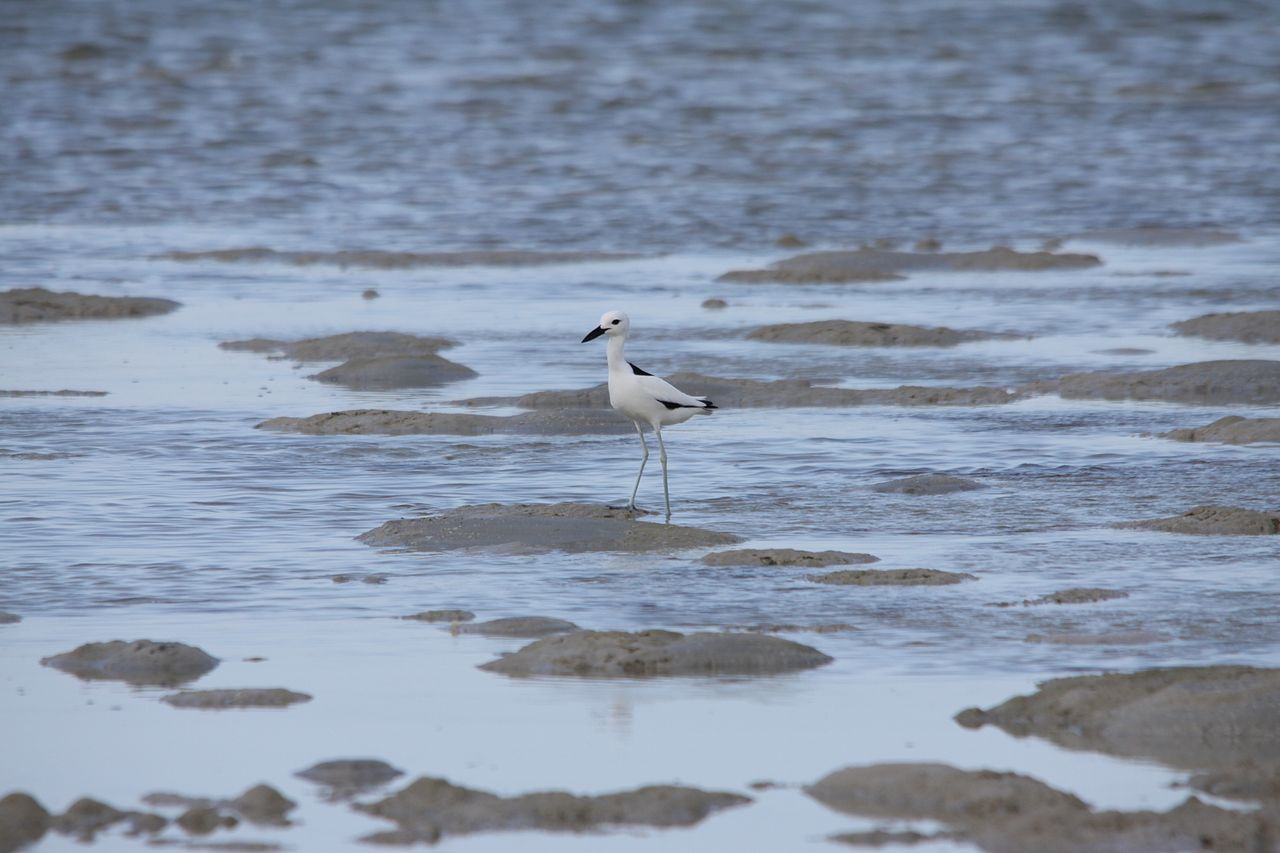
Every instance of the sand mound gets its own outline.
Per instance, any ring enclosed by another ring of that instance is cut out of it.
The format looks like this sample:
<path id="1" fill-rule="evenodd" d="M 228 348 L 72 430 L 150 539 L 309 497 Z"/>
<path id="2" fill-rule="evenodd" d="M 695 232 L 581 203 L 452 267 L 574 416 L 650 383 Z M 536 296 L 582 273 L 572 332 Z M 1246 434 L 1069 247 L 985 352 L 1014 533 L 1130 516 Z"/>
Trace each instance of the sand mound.
<path id="1" fill-rule="evenodd" d="M 1227 416 L 1202 427 L 1177 429 L 1161 434 L 1161 437 L 1173 440 L 1191 442 L 1217 442 L 1229 444 L 1240 444 L 1280 442 L 1280 418 L 1247 418 L 1240 416 Z"/>
<path id="2" fill-rule="evenodd" d="M 1172 324 L 1179 334 L 1221 340 L 1229 340 L 1250 343 L 1280 343 L 1280 310 L 1226 313 L 1212 313 Z"/>
<path id="3" fill-rule="evenodd" d="M 1181 365 L 1165 369 L 1125 374 L 1115 374 L 1102 372 L 1071 374 L 1053 382 L 1033 383 L 1021 390 L 1031 393 L 1059 393 L 1063 398 L 1121 400 L 1125 399 L 1165 401 L 1205 405 L 1236 404 L 1272 404 L 1280 402 L 1280 361 L 1254 360 L 1222 360 Z"/>
<path id="4" fill-rule="evenodd" d="M 68 292 L 55 292 L 40 288 L 20 288 L 0 292 L 0 325 L 78 319 L 108 319 L 142 317 L 168 313 L 180 307 L 180 303 L 166 299 L 146 297 L 109 297 Z"/>
<path id="5" fill-rule="evenodd" d="M 791 566 L 818 568 L 833 565 L 846 565 L 871 563 L 879 560 L 871 554 L 843 552 L 830 550 L 817 552 L 783 548 L 777 549 L 743 549 L 715 552 L 702 557 L 702 563 L 712 566 Z"/>
<path id="6" fill-rule="evenodd" d="M 240 689 L 222 689 L 182 692 L 162 697 L 162 701 L 175 707 L 220 710 L 238 708 L 279 708 L 310 701 L 312 697 L 307 694 L 290 691 L 282 688 L 244 688 Z"/>
<path id="7" fill-rule="evenodd" d="M 356 538 L 367 545 L 432 551 L 501 546 L 519 552 L 565 551 L 569 552 L 612 551 L 634 552 L 716 546 L 740 541 L 739 536 L 670 524 L 660 524 L 636 521 L 631 512 L 599 505 L 578 503 L 504 505 L 496 503 L 461 507 L 436 516 L 390 521 Z"/>
<path id="8" fill-rule="evenodd" d="M 518 651 L 481 666 L 484 670 L 514 676 L 548 676 L 621 677 L 700 675 L 762 675 L 812 668 L 830 662 L 831 658 L 813 648 L 779 638 L 748 633 L 698 633 L 686 635 L 671 631 L 618 632 L 579 631 L 575 633 L 538 640 Z"/>
<path id="9" fill-rule="evenodd" d="M 1257 511 L 1235 507 L 1206 505 L 1194 507 L 1181 515 L 1172 517 L 1122 522 L 1111 525 L 1114 527 L 1200 535 L 1263 535 L 1280 534 L 1280 511 Z"/>
<path id="10" fill-rule="evenodd" d="M 1098 256 L 1082 254 L 1057 254 L 1049 252 L 1020 252 L 1004 247 L 995 247 L 987 250 L 966 252 L 906 252 L 864 248 L 854 251 L 832 251 L 808 253 L 781 260 L 762 270 L 736 270 L 725 273 L 718 280 L 743 283 L 857 283 L 899 280 L 906 271 L 979 271 L 984 272 L 1066 270 L 1094 267 L 1102 263 Z"/>
<path id="11" fill-rule="evenodd" d="M 457 634 L 475 634 L 489 636 L 523 638 L 535 638 L 581 630 L 576 624 L 565 620 L 538 616 L 504 618 L 475 623 L 460 625 L 455 628 Z"/>
<path id="12" fill-rule="evenodd" d="M 1041 684 L 1035 694 L 1015 697 L 989 710 L 967 709 L 956 716 L 957 721 L 969 728 L 992 724 L 1015 736 L 1036 735 L 1068 748 L 1153 759 L 1172 766 L 1199 769 L 1254 764 L 1280 765 L 1280 670 L 1235 666 L 1212 666 L 1146 670 L 1132 673 L 1054 679 Z"/>
<path id="13" fill-rule="evenodd" d="M 354 806 L 357 810 L 399 823 L 398 831 L 373 835 L 362 840 L 378 843 L 402 844 L 420 842 L 432 843 L 443 836 L 490 831 L 535 830 L 569 832 L 585 832 L 620 825 L 664 827 L 693 826 L 716 811 L 751 802 L 750 798 L 726 792 L 709 792 L 681 786 L 649 786 L 631 791 L 595 796 L 580 796 L 558 791 L 540 792 L 505 798 L 483 791 L 461 787 L 440 778 L 421 777 L 400 792 L 377 802 Z"/>
<path id="14" fill-rule="evenodd" d="M 917 496 L 930 496 L 982 489 L 983 485 L 972 480 L 953 476 L 933 474 L 922 474 L 876 484 L 871 487 L 873 491 L 884 493 L 893 493 Z"/>
<path id="15" fill-rule="evenodd" d="M 279 251 L 263 247 L 246 247 L 204 251 L 177 251 L 158 255 L 158 259 L 185 262 L 201 261 L 286 263 L 300 266 L 323 265 L 383 269 L 402 269 L 427 267 L 504 266 L 531 266 L 627 260 L 642 257 L 636 254 L 618 253 L 558 251 L 492 250 L 445 252 L 405 252 L 374 250 L 325 251 Z"/>
<path id="16" fill-rule="evenodd" d="M 1167 812 L 1094 812 L 1081 800 L 1023 775 L 982 770 L 966 771 L 939 764 L 883 764 L 838 770 L 806 789 L 807 794 L 835 810 L 855 815 L 895 819 L 928 819 L 940 821 L 957 830 L 954 836 L 992 853 L 1096 853 L 1103 850 L 1130 853 L 1165 853 L 1172 850 L 1211 850 L 1270 851 L 1276 827 L 1274 818 L 1264 814 L 1232 811 L 1206 805 L 1193 798 Z"/>
<path id="17" fill-rule="evenodd" d="M 964 342 L 1013 336 L 973 330 L 955 330 L 945 327 L 924 327 L 912 325 L 841 320 L 829 320 L 806 323 L 794 323 L 767 325 L 754 329 L 747 335 L 748 339 L 773 342 L 840 345 L 850 346 L 950 347 Z"/>
<path id="18" fill-rule="evenodd" d="M 255 428 L 314 435 L 454 435 L 471 436 L 497 434 L 526 435 L 575 435 L 632 433 L 634 428 L 631 422 L 609 408 L 610 409 L 539 410 L 512 416 L 496 416 L 461 413 L 423 412 L 396 410 L 349 410 L 317 414 L 305 418 L 277 417 L 257 424 Z"/>
<path id="19" fill-rule="evenodd" d="M 858 570 L 842 570 L 820 575 L 808 576 L 808 580 L 831 585 L 853 585 L 868 586 L 891 585 L 909 586 L 932 585 L 952 585 L 967 580 L 977 580 L 976 576 L 966 573 L 956 573 L 939 570 L 922 568 L 909 568 L 905 569 L 875 570 L 868 569 Z"/>
<path id="20" fill-rule="evenodd" d="M 81 645 L 72 651 L 42 659 L 41 663 L 85 679 L 115 679 L 137 684 L 176 685 L 199 678 L 217 666 L 218 660 L 198 648 L 176 642 L 154 642 L 146 639 L 130 642 L 117 640 L 108 642 Z"/>

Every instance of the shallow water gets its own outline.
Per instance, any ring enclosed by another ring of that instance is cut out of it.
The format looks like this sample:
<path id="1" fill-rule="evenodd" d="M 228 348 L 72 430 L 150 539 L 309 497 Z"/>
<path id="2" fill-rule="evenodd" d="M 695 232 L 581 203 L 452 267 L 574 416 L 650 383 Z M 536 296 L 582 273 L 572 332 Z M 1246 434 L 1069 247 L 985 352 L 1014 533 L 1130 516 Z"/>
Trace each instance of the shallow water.
<path id="1" fill-rule="evenodd" d="M 823 850 L 832 833 L 886 825 L 831 813 L 794 789 L 846 764 L 911 760 L 1025 772 L 1105 808 L 1168 808 L 1184 798 L 1177 771 L 959 727 L 950 716 L 969 705 L 988 706 L 1062 674 L 1185 664 L 1280 664 L 1279 537 L 1189 537 L 1111 529 L 1113 521 L 1175 514 L 1199 503 L 1280 506 L 1280 447 L 1180 444 L 1149 435 L 1230 415 L 1280 416 L 1280 409 L 1027 399 L 1004 407 L 721 410 L 668 432 L 675 522 L 738 533 L 754 545 L 873 552 L 882 568 L 927 567 L 976 574 L 976 583 L 920 588 L 822 586 L 795 568 L 707 568 L 698 552 L 667 554 L 406 554 L 372 550 L 352 538 L 386 520 L 473 503 L 625 500 L 639 459 L 633 436 L 307 437 L 253 430 L 262 419 L 356 408 L 459 409 L 458 400 L 593 385 L 605 379 L 602 347 L 577 343 L 605 309 L 628 309 L 635 329 L 627 356 L 655 374 L 684 370 L 761 379 L 801 377 L 852 387 L 1014 385 L 1083 370 L 1138 370 L 1212 359 L 1280 358 L 1280 348 L 1172 336 L 1169 323 L 1206 313 L 1276 308 L 1280 259 L 1276 44 L 1280 18 L 1270 4 L 1056 4 L 695 4 L 427 5 L 386 1 L 338 10 L 312 1 L 257 5 L 207 7 L 61 1 L 16 7 L 0 29 L 0 256 L 4 286 L 174 298 L 184 307 L 164 317 L 0 327 L 0 389 L 104 391 L 103 397 L 0 397 L 0 607 L 25 619 L 0 628 L 0 719 L 14 732 L 0 765 L 0 793 L 25 789 L 56 811 L 86 794 L 128 809 L 153 790 L 229 797 L 262 780 L 300 801 L 299 827 L 213 836 L 274 841 L 290 849 L 368 849 L 353 840 L 385 825 L 329 803 L 290 773 L 330 757 L 380 757 L 408 771 L 507 794 L 561 787 L 589 794 L 667 781 L 749 793 L 758 801 L 685 830 L 447 838 L 444 850 Z M 538 613 L 605 630 L 852 622 L 856 632 L 788 635 L 836 658 L 816 671 L 767 679 L 509 680 L 474 668 L 523 642 L 460 635 L 393 616 L 448 606 L 495 617 Z M 1211 224 L 1239 231 L 1242 242 L 1204 248 L 1131 248 L 1076 237 L 1064 250 L 1099 254 L 1104 266 L 1060 273 L 912 273 L 906 282 L 832 286 L 724 284 L 716 276 L 785 257 L 771 242 L 790 230 L 826 249 L 878 237 L 939 237 L 955 251 L 1113 226 Z M 285 711 L 185 712 L 154 701 L 163 691 L 72 679 L 37 662 L 84 642 L 144 637 L 196 643 L 224 661 L 198 687 L 282 686 L 316 696 Z M 218 349 L 219 340 L 289 338 L 384 328 L 459 340 L 446 354 L 479 376 L 434 390 L 359 392 L 306 379 L 325 367 Z M 315 250 L 599 249 L 641 252 L 637 260 L 547 266 L 384 269 L 160 260 L 163 253 L 252 246 Z M 882 349 L 770 344 L 743 338 L 757 324 L 834 318 L 953 326 L 1025 335 L 943 349 Z M 923 471 L 973 477 L 984 490 L 934 498 L 878 494 L 872 484 Z M 1077 585 L 1127 590 L 1129 598 L 1092 605 L 995 608 Z M 1027 634 L 1118 631 L 1160 635 L 1149 645 L 1068 646 L 1025 642 Z M 651 468 L 640 501 L 658 507 L 662 486 Z M 336 575 L 386 574 L 385 583 L 333 582 Z M 746 784 L 764 778 L 793 787 L 752 794 Z M 37 850 L 83 849 L 52 835 Z M 101 849 L 143 849 L 115 834 Z"/>

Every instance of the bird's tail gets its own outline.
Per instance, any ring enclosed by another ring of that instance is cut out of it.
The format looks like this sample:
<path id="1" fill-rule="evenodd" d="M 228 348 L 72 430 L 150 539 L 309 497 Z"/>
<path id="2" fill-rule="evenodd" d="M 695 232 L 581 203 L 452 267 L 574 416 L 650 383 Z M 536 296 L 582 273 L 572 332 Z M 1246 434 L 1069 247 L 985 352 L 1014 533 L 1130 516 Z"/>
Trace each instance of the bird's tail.
<path id="1" fill-rule="evenodd" d="M 702 401 L 704 405 L 699 411 L 700 414 L 711 414 L 711 410 L 719 408 L 711 401 L 705 397 L 696 398 Z"/>

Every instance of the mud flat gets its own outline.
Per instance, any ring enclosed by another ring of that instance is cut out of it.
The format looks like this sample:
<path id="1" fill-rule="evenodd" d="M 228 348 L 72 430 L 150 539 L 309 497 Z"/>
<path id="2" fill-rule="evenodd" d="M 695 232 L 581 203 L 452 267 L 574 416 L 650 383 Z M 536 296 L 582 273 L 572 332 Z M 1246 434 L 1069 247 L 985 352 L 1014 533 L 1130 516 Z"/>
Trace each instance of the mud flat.
<path id="1" fill-rule="evenodd" d="M 281 708 L 300 703 L 311 701 L 310 695 L 280 688 L 243 688 L 241 689 L 222 689 L 182 692 L 162 697 L 161 701 L 178 708 L 194 708 L 212 710 L 220 710 L 242 708 Z"/>
<path id="2" fill-rule="evenodd" d="M 537 830 L 561 832 L 589 832 L 616 826 L 691 827 L 717 811 L 750 803 L 752 799 L 735 793 L 702 791 L 694 788 L 667 785 L 643 787 L 635 790 L 596 796 L 581 796 L 559 791 L 537 792 L 509 798 L 456 785 L 442 778 L 421 777 L 404 789 L 378 802 L 355 805 L 356 810 L 398 823 L 398 830 L 374 834 L 361 840 L 394 845 L 432 843 L 446 836 L 498 831 Z"/>
<path id="3" fill-rule="evenodd" d="M 755 328 L 746 337 L 751 340 L 786 343 L 825 344 L 846 346 L 951 347 L 963 342 L 1016 337 L 1011 335 L 973 330 L 956 330 L 945 327 L 925 327 L 903 324 L 838 320 L 827 320 L 807 323 L 789 323 L 768 325 Z"/>
<path id="4" fill-rule="evenodd" d="M 683 633 L 653 630 L 640 632 L 609 632 L 583 631 L 539 640 L 515 652 L 483 665 L 479 669 L 514 676 L 634 677 L 705 675 L 767 675 L 812 668 L 828 663 L 833 659 L 814 648 L 780 638 L 751 633 Z"/>
<path id="5" fill-rule="evenodd" d="M 871 487 L 873 491 L 884 493 L 893 493 L 917 496 L 934 496 L 981 489 L 986 487 L 976 481 L 947 475 L 929 474 L 923 474 L 876 484 Z"/>
<path id="6" fill-rule="evenodd" d="M 1139 631 L 1116 631 L 1096 633 L 1074 632 L 1061 632 L 1045 634 L 1029 634 L 1024 638 L 1024 642 L 1056 645 L 1079 646 L 1147 645 L 1168 641 L 1170 636 L 1154 632 L 1137 630 Z"/>
<path id="7" fill-rule="evenodd" d="M 440 337 L 421 336 L 389 331 L 361 331 L 290 341 L 278 339 L 258 338 L 221 342 L 218 347 L 231 351 L 250 352 L 269 355 L 274 354 L 301 362 L 316 361 L 340 361 L 431 353 L 458 345 L 454 340 Z"/>
<path id="8" fill-rule="evenodd" d="M 1227 416 L 1202 427 L 1175 429 L 1158 436 L 1172 440 L 1190 442 L 1212 442 L 1239 445 L 1257 443 L 1280 443 L 1280 418 L 1247 418 L 1240 416 Z"/>
<path id="9" fill-rule="evenodd" d="M 872 569 L 852 570 L 841 570 L 825 574 L 808 576 L 807 579 L 815 582 L 832 585 L 881 586 L 887 585 L 904 586 L 932 586 L 957 584 L 967 580 L 977 580 L 976 576 L 966 573 L 959 573 L 923 568 L 876 570 Z"/>
<path id="10" fill-rule="evenodd" d="M 1181 365 L 1165 369 L 1123 374 L 1100 372 L 1072 374 L 1053 381 L 1032 383 L 1020 389 L 1026 393 L 1056 393 L 1067 399 L 1143 400 L 1162 401 L 1204 405 L 1233 404 L 1274 404 L 1280 402 L 1280 361 L 1256 360 L 1222 360 Z"/>
<path id="11" fill-rule="evenodd" d="M 1020 602 L 1021 606 L 1035 606 L 1053 604 L 1065 605 L 1090 603 L 1127 598 L 1130 594 L 1123 591 L 1100 588 L 1069 588 L 1061 590 L 1033 599 L 1026 599 Z M 1019 602 L 998 602 L 991 606 L 1004 607 L 1018 606 Z"/>
<path id="12" fill-rule="evenodd" d="M 1048 853 L 1095 853 L 1103 850 L 1130 853 L 1164 853 L 1171 850 L 1229 850 L 1265 853 L 1272 850 L 1276 827 L 1274 816 L 1221 809 L 1191 798 L 1169 812 L 1096 812 L 1080 799 L 1021 774 L 962 770 L 943 764 L 884 764 L 847 768 L 834 772 L 805 789 L 808 795 L 834 810 L 853 815 L 894 819 L 927 819 L 942 822 L 954 831 L 953 836 L 992 853 L 1022 853 L 1032 850 Z"/>
<path id="13" fill-rule="evenodd" d="M 278 353 L 299 362 L 344 360 L 341 364 L 308 377 L 318 381 L 363 390 L 435 387 L 476 376 L 475 370 L 439 356 L 437 350 L 457 345 L 452 340 L 435 337 L 423 337 L 394 332 L 354 332 L 293 341 L 259 338 L 225 342 L 219 344 L 222 349 L 263 353 Z"/>
<path id="14" fill-rule="evenodd" d="M 166 792 L 151 793 L 141 799 L 152 807 L 178 807 L 188 809 L 176 821 L 191 833 L 206 834 L 221 826 L 236 826 L 237 816 L 257 825 L 282 827 L 291 825 L 287 814 L 298 806 L 270 785 L 257 784 L 235 798 L 196 797 Z"/>
<path id="15" fill-rule="evenodd" d="M 444 622 L 454 623 L 459 622 L 469 622 L 475 619 L 475 615 L 472 611 L 457 609 L 444 609 L 440 610 L 423 611 L 418 613 L 400 617 L 402 619 L 435 623 Z"/>
<path id="16" fill-rule="evenodd" d="M 19 288 L 0 292 L 0 325 L 80 319 L 111 319 L 144 317 L 169 313 L 180 307 L 180 303 L 167 299 L 148 297 L 112 297 L 65 292 L 56 292 L 41 288 Z"/>
<path id="17" fill-rule="evenodd" d="M 558 435 L 623 434 L 635 431 L 631 422 L 610 409 L 540 410 L 509 416 L 497 416 L 462 413 L 420 412 L 397 410 L 348 410 L 318 414 L 303 418 L 277 417 L 257 424 L 255 428 L 312 435 L 451 435 L 472 436 L 498 434 L 523 435 Z"/>
<path id="18" fill-rule="evenodd" d="M 869 554 L 829 550 L 817 552 L 783 548 L 776 549 L 741 549 L 716 552 L 704 556 L 700 562 L 710 566 L 772 566 L 818 568 L 834 565 L 863 564 L 877 562 L 879 558 Z"/>
<path id="19" fill-rule="evenodd" d="M 554 504 L 487 504 L 460 507 L 439 515 L 390 521 L 355 538 L 368 545 L 430 551 L 501 547 L 522 552 L 565 551 L 569 552 L 610 551 L 634 552 L 708 547 L 736 543 L 741 538 L 731 534 L 676 525 L 636 521 L 632 512 L 600 505 L 570 502 Z"/>
<path id="20" fill-rule="evenodd" d="M 536 638 L 580 630 L 579 626 L 566 620 L 539 616 L 525 616 L 523 617 L 510 617 L 456 626 L 455 631 L 460 634 L 521 638 Z"/>
<path id="21" fill-rule="evenodd" d="M 986 386 L 967 388 L 904 386 L 892 389 L 851 389 L 816 385 L 805 379 L 763 380 L 715 377 L 691 372 L 679 372 L 664 378 L 689 393 L 710 398 L 722 408 L 844 407 L 866 405 L 895 405 L 906 406 L 939 405 L 972 406 L 1010 403 L 1025 396 L 1005 389 Z M 510 405 L 528 409 L 605 408 L 609 407 L 607 383 L 584 389 L 540 391 L 517 397 L 476 398 L 460 401 L 461 405 L 477 406 Z"/>
<path id="22" fill-rule="evenodd" d="M 1069 749 L 1094 751 L 1111 755 L 1153 759 L 1173 767 L 1193 769 L 1223 769 L 1261 765 L 1280 768 L 1280 670 L 1224 665 L 1144 670 L 1139 672 L 1063 678 L 1043 682 L 1035 694 L 1018 696 L 988 710 L 969 708 L 956 715 L 957 722 L 969 728 L 992 724 L 1015 736 L 1037 736 Z"/>
<path id="23" fill-rule="evenodd" d="M 383 269 L 403 269 L 425 267 L 505 266 L 515 267 L 630 260 L 644 257 L 638 254 L 595 252 L 504 250 L 459 251 L 453 252 L 406 252 L 375 250 L 326 251 L 280 251 L 264 247 L 243 247 L 203 251 L 176 251 L 158 255 L 156 259 L 186 262 L 209 261 L 232 262 L 285 263 L 300 266 L 323 265 Z"/>
<path id="24" fill-rule="evenodd" d="M 347 796 L 383 785 L 405 773 L 382 760 L 374 759 L 335 759 L 315 764 L 293 775 L 325 787 L 333 795 Z"/>
<path id="25" fill-rule="evenodd" d="M 819 284 L 858 283 L 901 280 L 906 271 L 977 271 L 981 272 L 1069 270 L 1099 266 L 1103 262 L 1095 255 L 1045 252 L 1021 252 L 1004 247 L 994 247 L 987 250 L 964 252 L 906 252 L 867 248 L 851 251 L 831 251 L 807 253 L 780 260 L 763 269 L 730 271 L 719 277 L 720 281 L 744 283 L 808 283 Z"/>
<path id="26" fill-rule="evenodd" d="M 1078 233 L 1068 238 L 1125 246 L 1152 248 L 1205 248 L 1242 242 L 1242 238 L 1236 233 L 1222 229 L 1204 228 L 1140 227 L 1136 228 L 1101 229 Z"/>
<path id="27" fill-rule="evenodd" d="M 197 679 L 217 666 L 219 661 L 199 648 L 176 642 L 155 642 L 148 640 L 127 641 L 116 640 L 108 642 L 84 644 L 71 651 L 42 659 L 40 663 L 85 679 L 121 680 L 136 684 L 149 684 L 172 686 Z"/>
<path id="28" fill-rule="evenodd" d="M 1269 535 L 1280 534 L 1280 511 L 1259 511 L 1227 506 L 1204 505 L 1195 507 L 1178 516 L 1115 523 L 1113 527 L 1199 535 Z"/>
<path id="29" fill-rule="evenodd" d="M 87 391 L 66 389 L 56 390 L 38 390 L 4 389 L 0 391 L 0 397 L 100 397 L 107 396 L 109 392 L 101 391 Z"/>
<path id="30" fill-rule="evenodd" d="M 1226 340 L 1250 343 L 1280 343 L 1280 310 L 1226 313 L 1212 313 L 1172 324 L 1172 328 L 1182 335 L 1194 336 L 1217 340 Z"/>

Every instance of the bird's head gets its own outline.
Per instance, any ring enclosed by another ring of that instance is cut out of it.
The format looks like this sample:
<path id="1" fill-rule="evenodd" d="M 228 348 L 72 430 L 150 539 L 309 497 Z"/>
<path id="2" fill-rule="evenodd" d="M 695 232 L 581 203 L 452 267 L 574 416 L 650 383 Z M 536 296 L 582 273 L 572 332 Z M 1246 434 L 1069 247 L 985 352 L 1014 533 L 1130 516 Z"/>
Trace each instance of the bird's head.
<path id="1" fill-rule="evenodd" d="M 626 314 L 620 311 L 615 310 L 604 313 L 601 318 L 597 327 L 593 329 L 583 338 L 582 342 L 590 341 L 602 335 L 615 336 L 626 336 L 629 329 L 629 319 Z"/>

